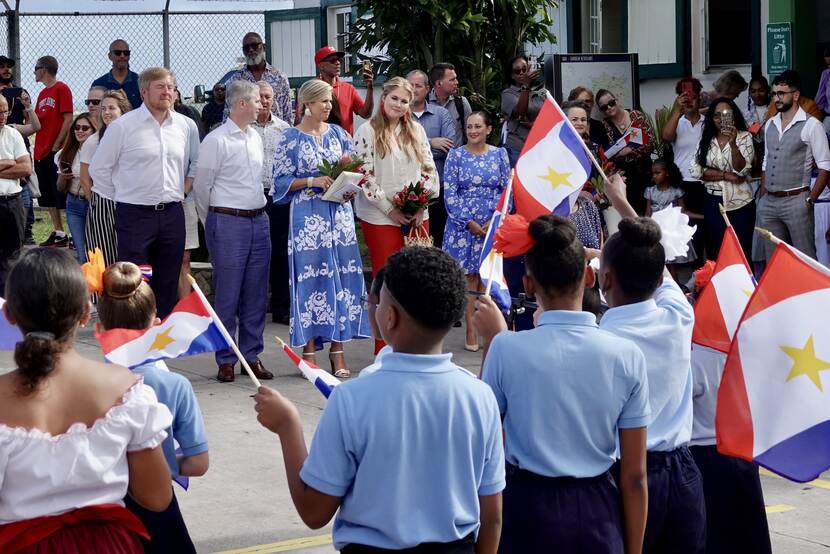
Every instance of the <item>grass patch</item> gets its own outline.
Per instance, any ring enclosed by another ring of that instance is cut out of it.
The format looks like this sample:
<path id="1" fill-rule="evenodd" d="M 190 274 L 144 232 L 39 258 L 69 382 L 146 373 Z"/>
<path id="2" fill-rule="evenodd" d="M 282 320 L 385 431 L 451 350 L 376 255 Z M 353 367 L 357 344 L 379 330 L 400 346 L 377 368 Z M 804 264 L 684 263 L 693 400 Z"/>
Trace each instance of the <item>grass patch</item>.
<path id="1" fill-rule="evenodd" d="M 35 242 L 39 244 L 47 239 L 53 230 L 52 221 L 47 209 L 43 208 L 34 208 L 35 220 L 33 225 L 32 232 Z M 68 234 L 69 230 L 66 218 L 65 210 L 61 210 L 61 214 L 64 230 Z"/>

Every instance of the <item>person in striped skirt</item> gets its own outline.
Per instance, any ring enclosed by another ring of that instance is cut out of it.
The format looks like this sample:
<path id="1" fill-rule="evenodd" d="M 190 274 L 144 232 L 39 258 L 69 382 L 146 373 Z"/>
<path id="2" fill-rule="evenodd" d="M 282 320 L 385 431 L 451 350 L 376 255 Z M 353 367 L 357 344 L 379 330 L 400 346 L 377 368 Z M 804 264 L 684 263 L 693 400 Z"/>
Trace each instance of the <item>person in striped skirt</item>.
<path id="1" fill-rule="evenodd" d="M 105 267 L 117 262 L 117 244 L 115 228 L 115 213 L 114 190 L 111 182 L 92 182 L 89 172 L 89 166 L 108 125 L 132 108 L 123 90 L 112 90 L 105 93 L 101 103 L 100 116 L 101 120 L 100 130 L 84 142 L 80 152 L 80 168 L 81 182 L 86 198 L 90 199 L 86 225 L 86 247 L 90 252 L 99 247 L 103 254 Z"/>

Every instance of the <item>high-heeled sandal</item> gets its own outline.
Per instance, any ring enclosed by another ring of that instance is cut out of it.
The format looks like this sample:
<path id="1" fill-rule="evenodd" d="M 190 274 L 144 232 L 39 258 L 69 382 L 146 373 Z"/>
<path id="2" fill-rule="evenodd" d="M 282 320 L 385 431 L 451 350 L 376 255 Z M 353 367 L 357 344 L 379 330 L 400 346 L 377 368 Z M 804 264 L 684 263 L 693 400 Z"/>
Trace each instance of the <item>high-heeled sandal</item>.
<path id="1" fill-rule="evenodd" d="M 340 368 L 336 368 L 334 358 L 333 360 L 333 355 L 340 355 L 344 354 L 343 350 L 338 351 L 329 351 L 329 359 L 331 367 L 331 371 L 334 376 L 340 379 L 346 379 L 351 377 L 350 371 L 345 367 Z"/>
<path id="2" fill-rule="evenodd" d="M 316 365 L 316 352 L 302 352 L 302 357 L 314 364 Z"/>

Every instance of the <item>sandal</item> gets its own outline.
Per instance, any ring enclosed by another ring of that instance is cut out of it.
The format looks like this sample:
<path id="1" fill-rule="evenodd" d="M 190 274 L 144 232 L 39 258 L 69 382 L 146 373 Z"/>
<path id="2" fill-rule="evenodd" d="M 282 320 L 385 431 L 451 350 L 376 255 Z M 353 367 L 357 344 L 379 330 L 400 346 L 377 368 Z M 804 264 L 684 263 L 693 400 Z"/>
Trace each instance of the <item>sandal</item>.
<path id="1" fill-rule="evenodd" d="M 316 365 L 316 352 L 302 352 L 302 357 L 313 364 Z"/>
<path id="2" fill-rule="evenodd" d="M 346 367 L 336 368 L 334 359 L 331 357 L 334 355 L 340 355 L 344 354 L 344 350 L 338 351 L 329 351 L 329 358 L 331 367 L 331 371 L 334 376 L 340 379 L 346 379 L 351 377 L 351 373 Z"/>

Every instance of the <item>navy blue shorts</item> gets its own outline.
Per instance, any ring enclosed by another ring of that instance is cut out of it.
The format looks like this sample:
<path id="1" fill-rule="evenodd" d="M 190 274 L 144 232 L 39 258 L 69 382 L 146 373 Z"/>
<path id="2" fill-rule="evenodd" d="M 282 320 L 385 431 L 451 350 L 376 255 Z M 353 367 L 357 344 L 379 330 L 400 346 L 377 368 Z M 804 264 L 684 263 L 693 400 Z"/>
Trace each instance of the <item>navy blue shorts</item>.
<path id="1" fill-rule="evenodd" d="M 406 554 L 474 554 L 475 550 L 475 538 L 472 533 L 465 538 L 447 543 L 423 543 L 411 548 L 393 550 L 358 544 L 348 544 L 341 550 L 341 554 L 383 554 L 387 553 Z"/>
<path id="2" fill-rule="evenodd" d="M 146 509 L 138 504 L 128 495 L 124 498 L 126 508 L 138 517 L 146 527 L 151 537 L 149 542 L 142 539 L 146 554 L 197 554 L 179 508 L 175 494 L 174 493 L 170 504 L 163 512 L 156 512 Z"/>
<path id="3" fill-rule="evenodd" d="M 570 477 L 552 478 L 538 475 L 507 464 L 506 488 L 503 493 L 503 524 L 499 554 L 547 553 L 622 554 L 624 550 L 619 492 L 613 479 L 608 472 L 592 478 L 579 479 Z"/>
<path id="4" fill-rule="evenodd" d="M 715 446 L 693 446 L 689 448 L 702 476 L 707 518 L 706 554 L 729 554 L 739 552 L 751 552 L 755 554 L 768 554 L 772 552 L 763 495 L 757 466 L 750 462 L 718 453 Z"/>

